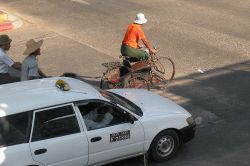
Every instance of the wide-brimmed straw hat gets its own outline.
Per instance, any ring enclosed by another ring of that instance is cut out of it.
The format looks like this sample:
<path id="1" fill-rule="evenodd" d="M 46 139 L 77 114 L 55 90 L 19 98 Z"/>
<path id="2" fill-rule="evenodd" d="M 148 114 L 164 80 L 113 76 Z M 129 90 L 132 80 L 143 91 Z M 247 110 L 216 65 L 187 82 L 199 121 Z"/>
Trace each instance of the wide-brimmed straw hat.
<path id="1" fill-rule="evenodd" d="M 5 45 L 11 43 L 12 40 L 10 39 L 8 35 L 4 34 L 3 34 L 1 35 L 0 36 L 0 45 Z"/>
<path id="2" fill-rule="evenodd" d="M 43 43 L 43 40 L 41 40 L 37 42 L 33 39 L 30 39 L 30 40 L 26 42 L 26 47 L 27 47 L 23 54 L 26 55 L 28 55 L 34 52 L 38 49 L 40 48 Z"/>
<path id="3" fill-rule="evenodd" d="M 144 24 L 148 21 L 147 20 L 144 15 L 143 13 L 138 13 L 135 18 L 134 23 L 140 24 Z"/>

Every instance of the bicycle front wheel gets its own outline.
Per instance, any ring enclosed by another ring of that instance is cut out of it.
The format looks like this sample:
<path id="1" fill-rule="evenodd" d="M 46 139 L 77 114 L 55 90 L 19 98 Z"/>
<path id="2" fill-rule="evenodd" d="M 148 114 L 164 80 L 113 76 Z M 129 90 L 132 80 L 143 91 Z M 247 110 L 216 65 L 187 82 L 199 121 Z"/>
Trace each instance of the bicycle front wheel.
<path id="1" fill-rule="evenodd" d="M 156 74 L 160 79 L 161 77 L 163 81 L 169 81 L 173 80 L 173 79 L 175 75 L 175 65 L 172 59 L 168 57 L 159 57 L 152 69 L 153 69 L 154 74 Z"/>

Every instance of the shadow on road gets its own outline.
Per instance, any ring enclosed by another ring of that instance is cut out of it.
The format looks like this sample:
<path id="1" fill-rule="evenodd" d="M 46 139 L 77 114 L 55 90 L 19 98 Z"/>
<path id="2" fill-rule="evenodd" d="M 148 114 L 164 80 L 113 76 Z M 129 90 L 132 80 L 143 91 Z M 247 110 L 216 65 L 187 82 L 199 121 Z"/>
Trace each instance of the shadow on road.
<path id="1" fill-rule="evenodd" d="M 101 77 L 95 77 L 81 76 L 77 75 L 79 74 L 73 73 L 63 73 L 61 76 L 69 77 L 78 79 L 92 85 L 96 87 L 99 87 L 100 85 L 100 81 Z M 10 75 L 17 77 L 21 78 L 20 77 L 20 71 L 14 69 L 10 67 L 9 70 Z"/>
<path id="2" fill-rule="evenodd" d="M 175 96 L 180 96 L 172 99 L 190 111 L 195 115 L 198 113 L 204 113 L 205 111 L 209 112 L 211 116 L 213 114 L 219 117 L 221 116 L 225 117 L 230 118 L 229 112 L 235 112 L 242 113 L 246 111 L 246 108 L 249 108 L 250 104 L 250 61 L 244 62 L 228 66 L 207 71 L 204 73 L 197 73 L 181 78 L 176 79 L 172 86 L 168 88 L 167 92 L 165 95 L 171 98 L 171 94 Z M 192 111 L 193 109 L 199 109 L 193 112 Z M 214 117 L 206 117 L 208 118 L 212 118 Z"/>

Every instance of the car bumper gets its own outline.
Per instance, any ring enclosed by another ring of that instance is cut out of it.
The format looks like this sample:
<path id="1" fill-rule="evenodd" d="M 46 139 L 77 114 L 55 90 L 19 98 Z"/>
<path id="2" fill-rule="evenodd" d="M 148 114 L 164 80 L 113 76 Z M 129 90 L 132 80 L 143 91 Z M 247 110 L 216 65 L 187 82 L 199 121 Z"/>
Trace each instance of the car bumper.
<path id="1" fill-rule="evenodd" d="M 182 139 L 181 143 L 183 143 L 183 144 L 189 141 L 194 138 L 196 129 L 196 124 L 194 123 L 190 125 L 181 129 L 180 132 L 180 134 Z"/>

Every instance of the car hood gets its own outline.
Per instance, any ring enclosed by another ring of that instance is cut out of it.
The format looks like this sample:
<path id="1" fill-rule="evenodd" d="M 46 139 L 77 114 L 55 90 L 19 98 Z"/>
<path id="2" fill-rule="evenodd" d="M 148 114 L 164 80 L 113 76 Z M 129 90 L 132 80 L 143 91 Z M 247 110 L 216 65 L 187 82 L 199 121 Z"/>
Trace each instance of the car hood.
<path id="1" fill-rule="evenodd" d="M 148 115 L 152 116 L 156 115 L 173 114 L 184 114 L 191 115 L 186 110 L 172 101 L 159 95 L 155 94 L 151 92 L 139 89 L 111 89 L 113 90 L 108 90 L 110 91 L 117 94 L 122 96 L 126 98 L 134 103 L 138 106 L 140 107 L 143 112 L 144 115 Z"/>

